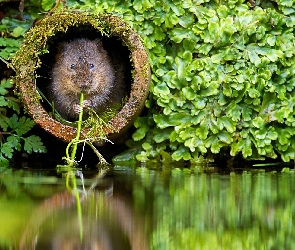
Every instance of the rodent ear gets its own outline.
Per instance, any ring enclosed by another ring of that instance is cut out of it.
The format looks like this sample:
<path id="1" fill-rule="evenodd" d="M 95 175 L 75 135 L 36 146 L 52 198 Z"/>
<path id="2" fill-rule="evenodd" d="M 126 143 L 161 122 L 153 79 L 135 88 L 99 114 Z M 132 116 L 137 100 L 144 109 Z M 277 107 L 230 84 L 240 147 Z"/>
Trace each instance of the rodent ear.
<path id="1" fill-rule="evenodd" d="M 60 59 L 62 56 L 62 51 L 64 51 L 64 43 L 59 43 L 57 46 L 57 50 L 55 55 L 55 59 L 56 61 L 60 60 Z"/>
<path id="2" fill-rule="evenodd" d="M 63 42 L 59 43 L 57 48 L 58 54 L 59 54 L 64 51 L 65 51 L 66 47 L 68 43 L 66 42 Z"/>
<path id="3" fill-rule="evenodd" d="M 98 38 L 97 38 L 94 40 L 98 47 L 102 48 L 103 46 L 102 40 Z"/>

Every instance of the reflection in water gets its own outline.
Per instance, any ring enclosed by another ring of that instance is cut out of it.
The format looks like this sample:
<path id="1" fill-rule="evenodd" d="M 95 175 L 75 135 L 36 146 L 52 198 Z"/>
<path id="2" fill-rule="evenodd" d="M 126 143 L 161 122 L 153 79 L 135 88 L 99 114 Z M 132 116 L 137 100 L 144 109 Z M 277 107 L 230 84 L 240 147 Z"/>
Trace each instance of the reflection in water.
<path id="1" fill-rule="evenodd" d="M 109 194 L 109 189 L 105 192 L 99 191 L 81 194 L 82 206 L 82 229 L 80 224 L 75 204 L 75 200 L 73 195 L 67 191 L 57 194 L 46 200 L 37 208 L 26 229 L 20 242 L 19 249 L 33 249 L 80 250 L 118 250 L 137 249 L 148 250 L 148 245 L 142 230 L 142 222 L 140 225 L 140 219 L 135 216 L 131 207 L 119 197 L 115 197 Z M 83 233 L 80 236 L 81 228 Z"/>
<path id="2" fill-rule="evenodd" d="M 295 189 L 294 172 L 284 173 L 271 173 L 257 172 L 227 175 L 209 174 L 187 174 L 183 171 L 175 169 L 170 177 L 164 178 L 156 174 L 148 176 L 143 173 L 141 182 L 137 182 L 134 190 L 146 190 L 145 196 L 153 197 L 153 204 L 149 209 L 153 211 L 153 230 L 150 243 L 153 250 L 164 249 L 241 249 L 295 249 L 295 226 L 294 222 L 295 208 L 295 200 L 293 196 Z M 143 193 L 135 192 L 137 200 L 142 198 Z"/>
<path id="3" fill-rule="evenodd" d="M 115 171 L 113 175 L 107 177 L 108 183 L 113 183 L 110 190 L 110 185 L 101 185 L 100 190 L 95 190 L 82 199 L 83 237 L 80 241 L 80 227 L 73 195 L 56 187 L 49 194 L 41 196 L 41 189 L 48 190 L 48 184 L 31 184 L 38 182 L 38 178 L 30 180 L 30 185 L 18 185 L 15 178 L 11 178 L 7 175 L 0 175 L 0 249 L 122 249 L 151 249 L 155 250 L 202 249 L 295 249 L 295 228 L 294 224 L 295 206 L 295 200 L 293 196 L 295 189 L 295 177 L 293 171 L 281 173 L 268 173 L 257 171 L 226 175 L 194 173 L 187 169 L 183 170 L 178 169 L 157 171 L 148 170 L 144 168 L 139 168 L 134 171 L 126 169 L 122 171 Z M 33 207 L 31 196 L 37 206 Z M 14 233 L 11 225 L 16 225 Z M 17 219 L 23 223 L 15 223 Z"/>

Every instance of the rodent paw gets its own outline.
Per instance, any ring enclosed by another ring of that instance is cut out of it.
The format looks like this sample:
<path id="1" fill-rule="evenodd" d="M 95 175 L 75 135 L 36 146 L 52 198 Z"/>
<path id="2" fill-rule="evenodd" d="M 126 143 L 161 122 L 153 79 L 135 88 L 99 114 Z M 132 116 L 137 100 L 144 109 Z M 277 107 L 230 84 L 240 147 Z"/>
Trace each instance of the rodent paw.
<path id="1" fill-rule="evenodd" d="M 79 113 L 83 110 L 83 107 L 78 104 L 74 104 L 73 108 L 74 112 L 78 114 Z"/>
<path id="2" fill-rule="evenodd" d="M 83 103 L 83 107 L 90 107 L 91 105 L 91 101 L 89 100 L 84 100 Z"/>
<path id="3" fill-rule="evenodd" d="M 73 109 L 75 113 L 79 113 L 84 109 L 82 108 L 89 107 L 91 106 L 91 101 L 89 100 L 84 100 L 82 104 L 82 106 L 81 106 L 78 104 L 74 104 Z"/>

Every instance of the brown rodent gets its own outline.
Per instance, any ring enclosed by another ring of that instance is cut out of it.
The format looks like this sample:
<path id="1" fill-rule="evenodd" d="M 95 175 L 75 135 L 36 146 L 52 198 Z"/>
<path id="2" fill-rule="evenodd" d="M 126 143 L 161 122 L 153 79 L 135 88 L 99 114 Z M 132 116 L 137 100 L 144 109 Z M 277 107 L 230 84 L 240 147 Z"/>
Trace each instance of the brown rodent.
<path id="1" fill-rule="evenodd" d="M 80 107 L 79 103 L 81 91 L 84 93 L 84 99 L 83 106 L 93 108 L 98 114 L 117 103 L 121 104 L 123 99 L 126 95 L 124 84 L 124 65 L 109 56 L 102 43 L 99 39 L 92 40 L 84 38 L 80 38 L 69 42 L 64 42 L 59 45 L 57 54 L 55 59 L 55 63 L 52 70 L 51 77 L 49 100 L 54 103 L 55 110 L 64 118 L 70 121 L 77 120 Z"/>

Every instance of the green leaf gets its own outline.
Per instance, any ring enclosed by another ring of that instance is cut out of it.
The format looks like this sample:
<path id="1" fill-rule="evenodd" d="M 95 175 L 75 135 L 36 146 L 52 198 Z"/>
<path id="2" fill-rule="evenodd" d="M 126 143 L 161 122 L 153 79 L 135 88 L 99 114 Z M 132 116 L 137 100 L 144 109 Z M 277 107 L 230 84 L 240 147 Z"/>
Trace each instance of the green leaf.
<path id="1" fill-rule="evenodd" d="M 271 126 L 267 132 L 267 136 L 265 137 L 269 140 L 273 140 L 273 141 L 277 140 L 278 136 L 278 135 L 274 128 L 272 127 Z"/>
<path id="2" fill-rule="evenodd" d="M 10 128 L 14 129 L 18 127 L 18 116 L 15 114 L 13 114 L 7 121 L 8 124 Z"/>
<path id="3" fill-rule="evenodd" d="M 190 39 L 184 39 L 182 45 L 183 43 L 183 47 L 185 50 L 193 52 L 195 50 L 196 42 L 194 40 Z"/>
<path id="4" fill-rule="evenodd" d="M 133 134 L 132 137 L 134 141 L 138 141 L 142 139 L 146 136 L 146 134 L 149 129 L 150 128 L 148 124 L 144 125 L 143 125 L 136 130 Z"/>
<path id="5" fill-rule="evenodd" d="M 267 40 L 266 38 L 267 43 L 271 46 L 274 46 L 276 42 L 276 36 L 274 35 L 271 35 L 267 36 Z"/>
<path id="6" fill-rule="evenodd" d="M 7 101 L 6 101 L 4 96 L 0 96 L 0 107 L 3 106 L 4 106 L 4 107 L 8 105 Z"/>
<path id="7" fill-rule="evenodd" d="M 12 83 L 11 80 L 8 79 L 8 80 L 5 79 L 1 81 L 0 86 L 0 95 L 4 95 L 8 93 L 8 90 L 6 90 L 12 87 Z"/>
<path id="8" fill-rule="evenodd" d="M 1 172 L 1 168 L 5 168 L 9 167 L 9 160 L 3 157 L 1 153 L 0 154 L 0 170 Z"/>
<path id="9" fill-rule="evenodd" d="M 265 125 L 265 121 L 260 117 L 256 117 L 255 120 L 254 118 L 252 123 L 254 127 L 259 128 L 263 128 Z"/>
<path id="10" fill-rule="evenodd" d="M 236 21 L 238 21 L 241 26 L 241 27 L 246 28 L 247 28 L 248 25 L 250 25 L 253 19 L 253 15 L 249 12 L 241 12 L 241 14 L 240 12 L 238 16 L 237 14 Z"/>
<path id="11" fill-rule="evenodd" d="M 2 144 L 0 148 L 1 150 L 1 154 L 2 154 L 6 157 L 10 159 L 10 157 L 11 159 L 13 155 L 13 151 L 14 151 L 9 142 L 6 142 Z"/>
<path id="12" fill-rule="evenodd" d="M 218 133 L 218 139 L 222 142 L 229 145 L 232 143 L 233 139 L 233 135 L 230 133 L 226 131 L 220 131 L 222 132 Z"/>
<path id="13" fill-rule="evenodd" d="M 198 128 L 197 128 L 195 133 L 197 137 L 198 135 L 198 137 L 203 140 L 207 139 L 207 137 L 209 132 L 208 125 L 207 127 L 205 122 L 202 122 Z"/>
<path id="14" fill-rule="evenodd" d="M 45 147 L 41 141 L 40 137 L 39 137 L 35 135 L 32 135 L 26 138 L 22 138 L 25 140 L 24 146 L 24 150 L 29 153 L 35 152 L 38 153 L 44 153 L 46 152 L 46 148 Z"/>
<path id="15" fill-rule="evenodd" d="M 218 136 L 214 135 L 212 135 L 207 138 L 205 142 L 205 146 L 206 148 L 210 148 L 212 152 L 212 153 L 216 154 L 220 152 L 220 150 L 224 144 L 220 142 Z"/>
<path id="16" fill-rule="evenodd" d="M 199 139 L 199 138 L 195 136 L 186 140 L 185 141 L 184 145 L 189 148 L 191 152 L 195 152 L 196 150 L 196 149 L 202 153 L 206 153 L 207 151 L 208 150 L 204 147 L 203 143 L 203 140 Z"/>
<path id="17" fill-rule="evenodd" d="M 154 36 L 157 41 L 161 41 L 165 39 L 166 37 L 166 33 L 161 28 L 156 26 L 155 28 L 154 26 Z"/>
<path id="18" fill-rule="evenodd" d="M 142 144 L 142 148 L 147 151 L 151 151 L 152 149 L 152 145 L 150 143 L 146 143 L 146 142 Z"/>
<path id="19" fill-rule="evenodd" d="M 185 140 L 189 138 L 195 137 L 195 129 L 193 127 L 189 127 L 187 128 L 183 128 L 185 129 L 179 132 L 179 137 L 183 140 Z"/>
<path id="20" fill-rule="evenodd" d="M 222 128 L 226 128 L 226 129 L 229 133 L 233 133 L 234 132 L 236 128 L 235 126 L 235 122 L 233 121 L 229 118 L 225 116 L 221 116 L 223 117 L 218 117 L 217 122 L 217 124 L 220 130 L 224 129 Z"/>
<path id="21" fill-rule="evenodd" d="M 21 20 L 7 17 L 4 17 L 2 20 L 2 24 L 6 26 L 6 28 L 11 35 L 15 37 L 20 36 L 21 36 L 31 27 L 33 23 L 33 19 L 29 16 L 28 18 L 24 19 Z M 19 40 L 18 42 L 20 42 Z"/>
<path id="22" fill-rule="evenodd" d="M 172 156 L 172 160 L 173 159 L 177 161 L 181 160 L 181 159 L 185 160 L 189 160 L 191 159 L 191 155 L 190 152 L 189 152 L 187 147 L 181 145 L 177 150 L 173 152 Z"/>
<path id="23" fill-rule="evenodd" d="M 191 13 L 186 13 L 185 15 L 181 16 L 180 20 L 179 18 L 179 23 L 182 27 L 186 28 L 190 28 L 193 23 L 194 25 L 195 19 L 195 18 L 193 14 Z"/>
<path id="24" fill-rule="evenodd" d="M 281 153 L 282 160 L 285 162 L 290 162 L 291 159 L 294 159 L 294 149 L 291 147 L 289 147 L 288 150 L 285 151 Z"/>
<path id="25" fill-rule="evenodd" d="M 179 80 L 184 80 L 186 72 L 187 61 L 184 60 L 178 57 L 176 57 L 175 60 L 177 67 L 178 65 L 177 70 L 177 76 Z"/>
<path id="26" fill-rule="evenodd" d="M 134 164 L 136 159 L 136 155 L 140 153 L 140 148 L 130 148 L 119 154 L 115 156 L 112 160 L 112 161 L 115 165 L 130 164 Z"/>
<path id="27" fill-rule="evenodd" d="M 41 4 L 43 9 L 46 11 L 50 10 L 54 5 L 56 1 L 54 0 L 42 0 Z"/>
<path id="28" fill-rule="evenodd" d="M 285 144 L 289 145 L 291 136 L 295 134 L 294 133 L 291 128 L 275 128 L 277 132 L 278 136 L 278 143 L 282 145 L 287 145 Z"/>
<path id="29" fill-rule="evenodd" d="M 166 12 L 165 20 L 165 24 L 167 28 L 173 28 L 174 25 L 178 24 L 179 20 L 179 19 L 176 14 L 172 12 L 168 12 L 167 14 Z"/>
<path id="30" fill-rule="evenodd" d="M 196 92 L 192 89 L 188 87 L 184 87 L 182 90 L 183 93 L 185 98 L 188 100 L 194 100 L 196 97 Z"/>
<path id="31" fill-rule="evenodd" d="M 205 55 L 209 55 L 208 54 L 212 48 L 213 46 L 212 44 L 204 43 L 198 48 L 198 52 Z"/>
<path id="32" fill-rule="evenodd" d="M 171 142 L 175 142 L 178 137 L 178 136 L 175 130 L 173 131 L 172 132 L 169 137 L 169 138 Z"/>
<path id="33" fill-rule="evenodd" d="M 265 144 L 267 132 L 264 130 L 258 130 L 254 132 L 255 138 L 262 140 L 263 141 L 258 141 L 260 147 L 264 147 L 266 143 Z"/>
<path id="34" fill-rule="evenodd" d="M 220 52 L 222 53 L 215 54 L 211 56 L 211 58 L 212 62 L 218 64 L 222 62 L 223 61 L 224 61 L 225 54 L 224 52 Z"/>
<path id="35" fill-rule="evenodd" d="M 252 98 L 256 98 L 260 97 L 260 94 L 258 90 L 256 89 L 251 89 L 253 88 L 249 89 L 247 90 L 249 91 L 247 91 L 250 97 Z"/>
<path id="36" fill-rule="evenodd" d="M 35 124 L 35 122 L 31 119 L 23 116 L 19 119 L 18 126 L 16 129 L 17 134 L 20 135 L 26 134 L 27 132 L 31 130 L 31 129 Z"/>
<path id="37" fill-rule="evenodd" d="M 250 61 L 256 65 L 254 66 L 257 66 L 261 64 L 261 60 L 257 53 L 253 50 L 247 50 Z"/>
<path id="38" fill-rule="evenodd" d="M 14 28 L 12 33 L 10 34 L 14 37 L 19 37 L 24 35 L 27 30 L 25 27 L 17 26 L 19 27 Z"/>
<path id="39" fill-rule="evenodd" d="M 167 86 L 165 82 L 161 82 L 163 83 L 157 84 L 154 88 L 154 93 L 159 95 L 166 96 L 170 95 L 170 90 Z"/>
<path id="40" fill-rule="evenodd" d="M 252 155 L 252 153 L 251 142 L 249 138 L 245 138 L 247 139 L 241 141 L 244 143 L 241 143 L 242 152 L 243 156 L 244 157 L 246 158 Z"/>
<path id="41" fill-rule="evenodd" d="M 7 137 L 7 143 L 12 147 L 10 148 L 14 148 L 19 151 L 21 150 L 20 137 L 15 135 L 9 135 L 11 136 Z"/>
<path id="42" fill-rule="evenodd" d="M 9 126 L 8 124 L 9 120 L 10 119 L 5 116 L 1 114 L 1 111 L 0 113 L 0 126 L 2 129 L 2 130 L 6 132 Z"/>
<path id="43" fill-rule="evenodd" d="M 160 114 L 156 114 L 154 115 L 154 119 L 157 124 L 158 127 L 162 129 L 171 126 L 177 126 L 179 125 L 185 127 L 183 126 L 187 126 L 191 124 L 191 120 L 192 118 L 189 113 L 179 112 L 180 113 L 173 112 L 175 113 L 171 113 L 169 116 L 165 116 Z"/>
<path id="44" fill-rule="evenodd" d="M 212 42 L 212 43 L 219 38 L 219 36 L 220 28 L 219 23 L 215 22 L 210 22 L 208 25 L 208 30 L 210 34 L 211 39 L 204 42 Z"/>
<path id="45" fill-rule="evenodd" d="M 156 143 L 160 143 L 166 140 L 169 140 L 170 136 L 173 131 L 171 128 L 166 128 L 168 129 L 164 129 L 155 131 L 155 134 L 153 138 Z"/>
<path id="46" fill-rule="evenodd" d="M 170 7 L 177 16 L 181 16 L 182 17 L 185 13 L 186 15 L 184 8 L 183 10 L 182 5 L 179 5 L 177 6 L 172 3 L 171 2 Z"/>

